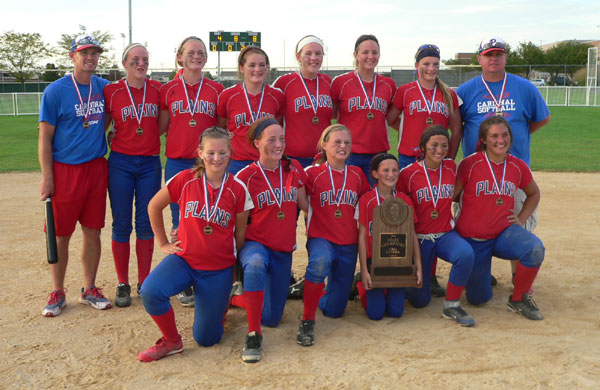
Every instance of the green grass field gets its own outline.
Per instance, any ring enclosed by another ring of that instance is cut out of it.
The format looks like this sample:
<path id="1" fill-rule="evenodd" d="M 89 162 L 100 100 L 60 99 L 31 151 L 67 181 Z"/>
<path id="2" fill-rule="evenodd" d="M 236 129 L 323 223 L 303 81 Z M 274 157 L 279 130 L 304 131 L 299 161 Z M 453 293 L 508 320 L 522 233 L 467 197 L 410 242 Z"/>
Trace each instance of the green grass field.
<path id="1" fill-rule="evenodd" d="M 531 165 L 533 170 L 576 172 L 600 172 L 600 161 L 597 157 L 600 149 L 600 131 L 598 127 L 600 120 L 600 108 L 594 107 L 551 107 L 551 122 L 533 135 L 531 150 L 532 160 Z M 29 116 L 0 116 L 0 172 L 23 171 L 33 171 L 40 170 L 37 155 L 37 115 Z M 397 138 L 397 132 L 390 130 L 391 150 L 396 150 Z"/>

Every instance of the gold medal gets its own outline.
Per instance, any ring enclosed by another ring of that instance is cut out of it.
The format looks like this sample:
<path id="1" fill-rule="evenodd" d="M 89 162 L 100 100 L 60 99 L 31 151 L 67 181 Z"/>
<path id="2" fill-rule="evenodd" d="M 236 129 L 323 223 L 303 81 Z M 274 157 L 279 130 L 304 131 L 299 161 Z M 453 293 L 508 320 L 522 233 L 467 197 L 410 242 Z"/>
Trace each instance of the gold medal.
<path id="1" fill-rule="evenodd" d="M 335 218 L 340 218 L 342 217 L 342 213 L 340 209 L 336 209 L 335 213 L 334 214 Z"/>
<path id="2" fill-rule="evenodd" d="M 439 215 L 439 214 L 437 210 L 433 210 L 435 211 L 432 211 L 430 215 L 432 219 L 437 219 Z"/>
<path id="3" fill-rule="evenodd" d="M 373 120 L 374 119 L 374 115 L 373 112 L 369 111 L 367 115 L 367 119 L 369 120 Z"/>
<path id="4" fill-rule="evenodd" d="M 204 232 L 207 236 L 208 235 L 212 234 L 213 230 L 211 226 L 209 225 L 207 225 L 206 227 L 205 225 Z"/>
<path id="5" fill-rule="evenodd" d="M 496 116 L 499 117 L 503 117 L 503 112 L 499 110 L 497 111 L 496 112 Z"/>
<path id="6" fill-rule="evenodd" d="M 316 125 L 319 123 L 319 118 L 315 115 L 312 119 L 312 123 Z"/>
<path id="7" fill-rule="evenodd" d="M 189 126 L 191 127 L 195 127 L 197 124 L 197 122 L 193 119 L 192 118 L 189 122 Z"/>
<path id="8" fill-rule="evenodd" d="M 278 220 L 282 220 L 286 217 L 285 216 L 284 212 L 280 211 L 279 213 L 278 211 L 277 218 Z"/>
<path id="9" fill-rule="evenodd" d="M 139 126 L 136 130 L 136 134 L 138 135 L 142 135 L 143 133 L 143 129 L 140 127 Z"/>
<path id="10" fill-rule="evenodd" d="M 429 116 L 426 120 L 426 124 L 428 125 L 432 125 L 434 122 L 432 118 L 430 117 Z"/>
<path id="11" fill-rule="evenodd" d="M 500 197 L 498 197 L 496 201 L 496 205 L 498 206 L 502 206 L 503 204 L 503 199 Z"/>
<path id="12" fill-rule="evenodd" d="M 83 126 L 84 129 L 88 129 L 90 126 L 89 122 L 88 121 L 84 121 Z"/>

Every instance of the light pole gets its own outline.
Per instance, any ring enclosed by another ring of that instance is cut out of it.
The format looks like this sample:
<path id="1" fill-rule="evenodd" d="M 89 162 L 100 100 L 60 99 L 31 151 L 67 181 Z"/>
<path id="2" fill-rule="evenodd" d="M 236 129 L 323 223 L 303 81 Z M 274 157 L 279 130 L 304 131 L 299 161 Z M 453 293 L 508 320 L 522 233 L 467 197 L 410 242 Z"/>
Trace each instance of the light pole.
<path id="1" fill-rule="evenodd" d="M 129 9 L 129 44 L 133 43 L 132 42 L 132 0 L 130 0 L 128 1 Z"/>

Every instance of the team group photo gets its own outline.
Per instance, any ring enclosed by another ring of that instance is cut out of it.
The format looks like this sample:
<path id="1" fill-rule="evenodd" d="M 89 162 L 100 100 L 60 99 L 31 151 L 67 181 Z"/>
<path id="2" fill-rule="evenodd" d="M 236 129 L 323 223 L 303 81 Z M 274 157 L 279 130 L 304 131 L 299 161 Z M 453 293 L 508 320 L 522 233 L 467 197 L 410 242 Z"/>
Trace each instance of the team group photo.
<path id="1" fill-rule="evenodd" d="M 123 77 L 112 83 L 98 74 L 98 62 L 108 49 L 91 33 L 79 34 L 71 41 L 67 59 L 72 69 L 42 90 L 35 137 L 39 171 L 30 173 L 2 172 L 5 219 L 2 281 L 8 295 L 17 295 L 26 312 L 2 320 L 11 335 L 1 344 L 8 362 L 0 373 L 28 387 L 179 388 L 412 388 L 444 385 L 444 375 L 451 375 L 450 387 L 552 388 L 564 385 L 591 389 L 599 380 L 597 362 L 600 317 L 589 307 L 600 297 L 595 281 L 599 206 L 597 173 L 556 173 L 531 169 L 548 128 L 569 126 L 536 84 L 506 67 L 511 48 L 499 30 L 494 35 L 472 34 L 478 73 L 454 88 L 440 78 L 444 46 L 413 36 L 413 81 L 401 83 L 377 71 L 381 57 L 387 54 L 377 35 L 356 33 L 353 39 L 353 69 L 331 76 L 324 69 L 328 48 L 327 37 L 300 34 L 293 46 L 294 68 L 273 77 L 269 46 L 246 44 L 236 54 L 237 82 L 223 83 L 204 68 L 214 50 L 203 35 L 175 37 L 174 73 L 163 82 L 149 78 L 151 51 L 145 42 L 126 43 L 117 58 Z M 587 362 L 572 372 L 576 355 Z M 34 339 L 18 341 L 25 328 Z M 7 297 L 5 311 L 17 304 Z M 588 116 L 600 120 L 597 108 Z"/>

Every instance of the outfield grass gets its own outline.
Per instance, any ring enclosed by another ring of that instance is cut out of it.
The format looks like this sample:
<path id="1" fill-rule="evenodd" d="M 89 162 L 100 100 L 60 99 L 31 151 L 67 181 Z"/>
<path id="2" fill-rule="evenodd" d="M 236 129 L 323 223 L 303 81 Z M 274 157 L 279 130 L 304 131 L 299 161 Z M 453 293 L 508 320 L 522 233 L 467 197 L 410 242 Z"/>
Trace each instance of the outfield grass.
<path id="1" fill-rule="evenodd" d="M 557 171 L 592 172 L 600 172 L 600 162 L 598 158 L 600 147 L 600 108 L 594 107 L 551 107 L 551 122 L 532 136 L 531 157 L 532 170 Z M 37 140 L 38 132 L 37 115 L 29 116 L 0 116 L 0 172 L 21 171 L 33 171 L 40 170 L 37 155 Z M 396 150 L 398 133 L 390 129 L 391 150 Z M 161 155 L 164 160 L 164 146 Z"/>

